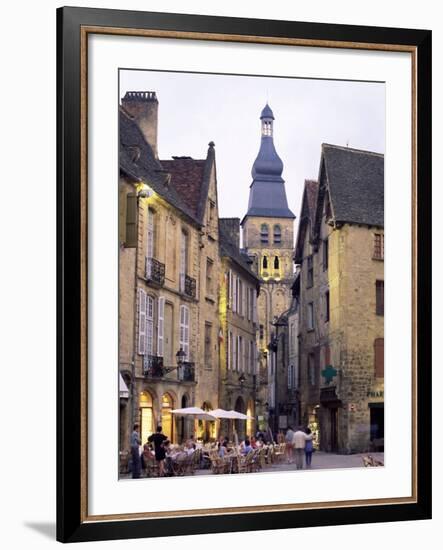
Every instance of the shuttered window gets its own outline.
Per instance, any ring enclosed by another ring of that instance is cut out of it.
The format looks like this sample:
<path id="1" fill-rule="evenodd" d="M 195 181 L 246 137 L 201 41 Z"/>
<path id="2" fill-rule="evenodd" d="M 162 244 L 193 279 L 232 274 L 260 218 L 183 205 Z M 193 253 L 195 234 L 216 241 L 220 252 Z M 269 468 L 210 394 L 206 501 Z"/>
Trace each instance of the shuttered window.
<path id="1" fill-rule="evenodd" d="M 146 302 L 146 293 L 143 289 L 139 289 L 139 311 L 138 342 L 138 353 L 142 355 L 146 354 Z"/>
<path id="2" fill-rule="evenodd" d="M 233 291 L 232 310 L 233 312 L 237 312 L 237 278 L 235 275 L 233 278 Z"/>
<path id="3" fill-rule="evenodd" d="M 384 315 L 384 281 L 382 281 L 378 280 L 377 282 L 376 280 L 376 314 L 382 316 Z"/>
<path id="4" fill-rule="evenodd" d="M 165 301 L 165 297 L 160 297 L 158 301 L 158 319 L 157 350 L 157 355 L 163 357 L 164 353 L 164 319 Z"/>
<path id="5" fill-rule="evenodd" d="M 151 296 L 147 296 L 146 302 L 146 354 L 153 355 L 153 331 L 154 309 L 154 300 Z"/>
<path id="6" fill-rule="evenodd" d="M 204 338 L 205 336 L 204 345 L 204 360 L 205 364 L 204 365 L 206 369 L 212 369 L 212 326 L 210 323 L 205 323 L 205 331 Z"/>
<path id="7" fill-rule="evenodd" d="M 147 258 L 155 258 L 154 250 L 155 236 L 154 232 L 155 226 L 155 215 L 154 211 L 150 208 L 148 208 L 147 213 L 147 239 L 146 254 Z"/>
<path id="8" fill-rule="evenodd" d="M 232 333 L 230 330 L 228 333 L 227 352 L 227 369 L 230 370 L 232 366 Z"/>
<path id="9" fill-rule="evenodd" d="M 137 197 L 135 193 L 130 193 L 126 195 L 126 230 L 125 247 L 136 247 L 137 243 Z"/>
<path id="10" fill-rule="evenodd" d="M 233 338 L 232 345 L 232 368 L 233 370 L 237 370 L 237 353 L 238 339 L 233 336 L 231 337 Z"/>
<path id="11" fill-rule="evenodd" d="M 330 350 L 330 349 L 329 345 L 326 345 L 324 349 L 324 366 L 326 367 L 329 365 L 331 365 Z"/>
<path id="12" fill-rule="evenodd" d="M 179 343 L 180 347 L 185 353 L 185 360 L 188 361 L 189 359 L 189 308 L 186 306 L 180 306 L 180 339 Z"/>
<path id="13" fill-rule="evenodd" d="M 384 338 L 377 338 L 374 342 L 374 360 L 375 376 L 378 378 L 384 378 Z"/>

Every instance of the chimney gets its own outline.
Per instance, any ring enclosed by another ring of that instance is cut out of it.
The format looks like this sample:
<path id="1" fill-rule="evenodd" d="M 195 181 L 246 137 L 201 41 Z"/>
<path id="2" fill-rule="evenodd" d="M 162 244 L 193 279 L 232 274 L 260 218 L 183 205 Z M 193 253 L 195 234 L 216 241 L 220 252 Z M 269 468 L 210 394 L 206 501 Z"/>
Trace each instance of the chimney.
<path id="1" fill-rule="evenodd" d="M 143 134 L 145 139 L 151 147 L 156 158 L 158 159 L 157 138 L 158 114 L 158 102 L 155 91 L 128 91 L 122 99 L 122 106 L 128 114 L 134 118 Z"/>
<path id="2" fill-rule="evenodd" d="M 240 218 L 219 218 L 220 227 L 222 230 L 233 244 L 239 249 L 240 247 Z"/>

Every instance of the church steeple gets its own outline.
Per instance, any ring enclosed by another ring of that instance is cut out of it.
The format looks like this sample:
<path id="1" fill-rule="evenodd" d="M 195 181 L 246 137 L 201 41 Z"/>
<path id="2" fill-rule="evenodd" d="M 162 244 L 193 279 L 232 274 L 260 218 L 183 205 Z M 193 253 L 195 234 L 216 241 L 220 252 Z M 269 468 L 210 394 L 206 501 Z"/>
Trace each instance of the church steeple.
<path id="1" fill-rule="evenodd" d="M 250 189 L 248 209 L 246 216 L 276 217 L 285 218 L 295 218 L 294 214 L 289 210 L 282 176 L 283 168 L 283 163 L 276 151 L 273 140 L 273 124 L 275 119 L 272 110 L 267 103 L 260 115 L 261 125 L 261 143 L 259 152 L 252 168 L 251 174 L 253 179 Z"/>

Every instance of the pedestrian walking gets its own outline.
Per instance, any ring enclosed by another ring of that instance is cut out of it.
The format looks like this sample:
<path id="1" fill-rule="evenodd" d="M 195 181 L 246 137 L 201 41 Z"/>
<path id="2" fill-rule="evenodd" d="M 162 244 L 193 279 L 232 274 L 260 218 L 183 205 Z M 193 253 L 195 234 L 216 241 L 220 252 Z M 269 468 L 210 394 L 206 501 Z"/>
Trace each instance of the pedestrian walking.
<path id="1" fill-rule="evenodd" d="M 313 436 L 312 432 L 309 427 L 306 430 L 305 454 L 305 458 L 306 468 L 311 468 L 313 449 Z"/>
<path id="2" fill-rule="evenodd" d="M 154 447 L 155 454 L 155 458 L 158 463 L 159 467 L 159 475 L 160 477 L 164 475 L 164 462 L 166 455 L 164 444 L 167 440 L 167 438 L 162 432 L 162 427 L 159 425 L 156 430 L 156 433 L 151 435 L 148 439 L 148 443 L 153 443 Z"/>
<path id="3" fill-rule="evenodd" d="M 303 457 L 305 453 L 305 446 L 307 438 L 307 434 L 299 427 L 294 434 L 293 439 L 293 444 L 295 456 L 295 462 L 297 470 L 303 469 Z"/>
<path id="4" fill-rule="evenodd" d="M 285 436 L 285 440 L 286 446 L 285 446 L 287 462 L 289 464 L 293 463 L 293 442 L 294 432 L 291 426 L 289 426 L 286 432 Z"/>
<path id="5" fill-rule="evenodd" d="M 139 431 L 139 424 L 134 424 L 132 433 L 131 438 L 131 448 L 132 470 L 132 478 L 136 479 L 140 478 L 141 474 L 141 468 L 140 445 L 141 443 Z"/>

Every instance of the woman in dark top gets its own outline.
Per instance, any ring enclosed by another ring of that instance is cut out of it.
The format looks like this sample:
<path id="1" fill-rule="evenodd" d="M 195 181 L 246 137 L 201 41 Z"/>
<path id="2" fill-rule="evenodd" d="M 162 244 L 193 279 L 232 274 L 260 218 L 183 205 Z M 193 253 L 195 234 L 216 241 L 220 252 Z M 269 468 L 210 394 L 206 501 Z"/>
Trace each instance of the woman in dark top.
<path id="1" fill-rule="evenodd" d="M 155 455 L 155 459 L 159 462 L 159 475 L 162 476 L 164 475 L 164 460 L 166 455 L 164 445 L 163 445 L 167 438 L 162 432 L 162 427 L 158 426 L 155 434 L 153 434 L 148 438 L 148 442 L 154 444 Z"/>

